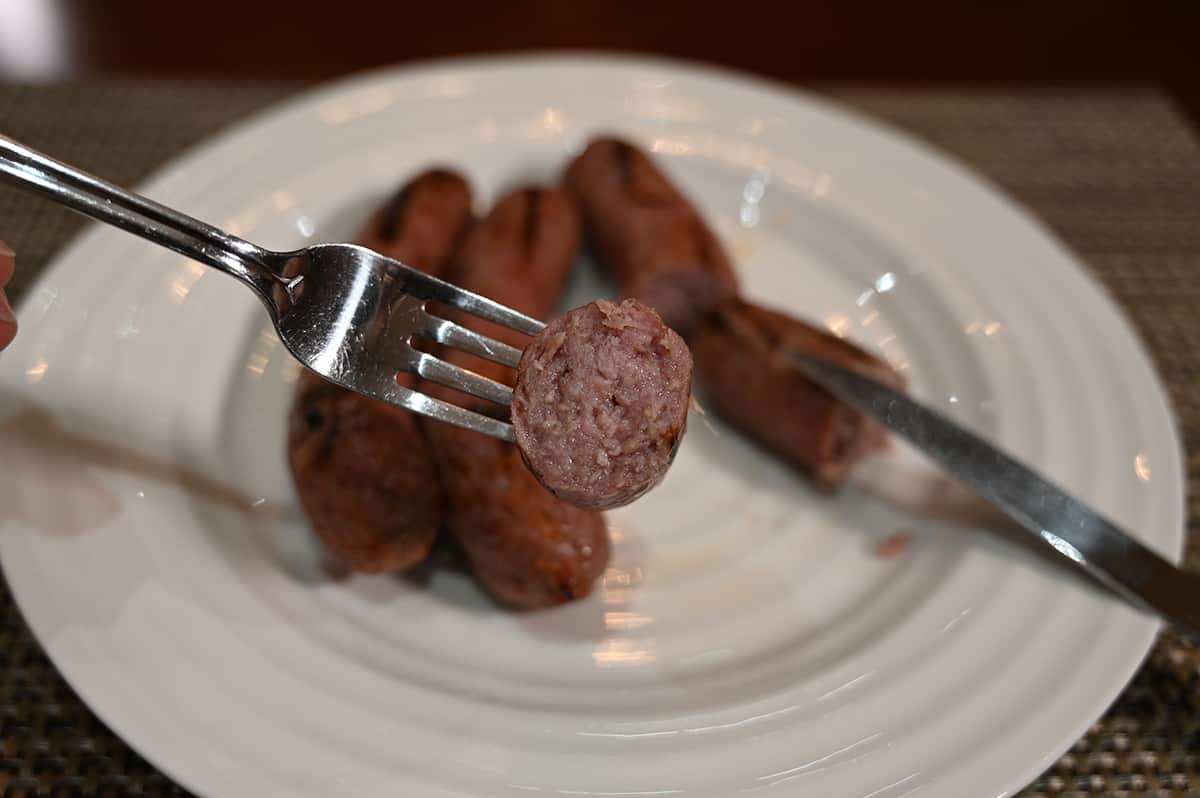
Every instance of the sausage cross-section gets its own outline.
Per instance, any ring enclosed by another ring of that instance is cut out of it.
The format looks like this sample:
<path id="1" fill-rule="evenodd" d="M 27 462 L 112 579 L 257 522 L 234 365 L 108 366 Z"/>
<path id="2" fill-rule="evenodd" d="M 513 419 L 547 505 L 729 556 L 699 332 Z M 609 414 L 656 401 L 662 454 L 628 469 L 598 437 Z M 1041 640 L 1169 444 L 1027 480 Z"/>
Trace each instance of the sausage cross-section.
<path id="1" fill-rule="evenodd" d="M 690 400 L 692 358 L 686 344 L 652 309 L 635 299 L 617 303 L 601 300 L 575 309 L 551 322 L 523 352 L 512 402 L 512 421 L 523 457 L 537 478 L 558 497 L 585 508 L 608 509 L 626 504 L 642 495 L 662 479 L 672 461 L 685 429 Z"/>

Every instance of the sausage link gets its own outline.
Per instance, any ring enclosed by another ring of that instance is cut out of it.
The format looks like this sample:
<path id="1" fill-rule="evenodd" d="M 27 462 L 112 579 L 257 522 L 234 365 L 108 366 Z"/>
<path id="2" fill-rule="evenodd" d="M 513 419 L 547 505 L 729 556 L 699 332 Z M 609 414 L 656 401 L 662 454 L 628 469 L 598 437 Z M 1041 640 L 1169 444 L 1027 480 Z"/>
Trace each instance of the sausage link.
<path id="1" fill-rule="evenodd" d="M 479 582 L 501 603 L 527 609 L 556 605 L 588 594 L 608 561 L 609 545 L 602 515 L 560 501 L 544 488 L 526 467 L 516 446 L 477 433 L 423 418 L 447 495 L 446 528 L 464 551 Z M 580 223 L 575 205 L 562 190 L 552 189 L 525 189 L 506 196 L 468 236 L 460 252 L 452 279 L 458 284 L 537 318 L 548 316 L 563 289 L 579 245 Z M 514 371 L 452 350 L 442 354 L 449 361 L 512 385 Z M 529 340 L 505 328 L 465 316 L 455 317 L 460 322 L 512 345 L 524 346 Z M 439 387 L 423 384 L 423 391 L 486 412 L 499 409 Z"/>
<path id="2" fill-rule="evenodd" d="M 434 543 L 442 521 L 444 497 L 437 469 L 424 435 L 413 413 L 361 396 L 328 382 L 308 371 L 300 379 L 289 422 L 288 457 L 300 501 L 315 533 L 332 555 L 354 570 L 370 573 L 397 572 L 411 567 L 425 558 Z M 433 274 L 443 274 L 462 235 L 472 222 L 470 188 L 462 176 L 437 168 L 418 175 L 372 215 L 356 239 L 360 244 Z M 401 382 L 413 385 L 407 374 Z"/>
<path id="3" fill-rule="evenodd" d="M 854 464 L 868 454 L 887 445 L 885 430 L 877 423 L 836 399 L 779 356 L 779 348 L 785 346 L 853 368 L 901 390 L 905 380 L 885 363 L 849 343 L 794 318 L 738 300 L 728 301 L 706 319 L 692 339 L 692 354 L 706 397 L 723 417 L 809 474 L 820 489 L 836 490 Z"/>
<path id="4" fill-rule="evenodd" d="M 904 381 L 886 365 L 851 345 L 788 316 L 751 305 L 737 298 L 738 287 L 728 257 L 698 214 L 643 151 L 621 140 L 597 139 L 569 166 L 565 182 L 580 201 L 589 234 L 601 260 L 612 271 L 624 295 L 643 299 L 689 339 L 698 376 L 716 410 L 734 424 L 808 473 L 823 490 L 836 489 L 856 461 L 887 443 L 883 429 L 815 385 L 793 367 L 776 359 L 771 347 L 780 342 L 855 365 L 900 388 Z"/>
<path id="5" fill-rule="evenodd" d="M 602 263 L 614 277 L 623 296 L 639 299 L 657 311 L 667 324 L 688 339 L 705 314 L 738 291 L 737 280 L 726 252 L 694 208 L 642 150 L 618 138 L 597 138 L 568 166 L 564 183 L 580 205 L 590 240 Z"/>

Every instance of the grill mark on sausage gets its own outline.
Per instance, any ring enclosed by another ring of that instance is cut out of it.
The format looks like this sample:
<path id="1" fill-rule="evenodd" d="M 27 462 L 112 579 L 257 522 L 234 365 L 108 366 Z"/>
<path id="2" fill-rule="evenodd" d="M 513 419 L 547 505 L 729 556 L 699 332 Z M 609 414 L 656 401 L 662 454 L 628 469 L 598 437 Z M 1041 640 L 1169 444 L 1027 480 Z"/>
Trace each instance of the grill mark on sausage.
<path id="1" fill-rule="evenodd" d="M 631 186 L 634 178 L 633 167 L 634 147 L 624 140 L 615 142 L 614 153 L 617 161 L 621 182 L 627 188 Z"/>
<path id="2" fill-rule="evenodd" d="M 766 325 L 756 323 L 755 328 L 770 350 L 778 349 L 784 342 L 776 330 Z"/>
<path id="3" fill-rule="evenodd" d="M 330 423 L 326 430 L 315 458 L 316 462 L 327 462 L 333 453 L 333 448 L 340 434 L 341 424 L 341 415 L 336 413 L 331 416 Z"/>
<path id="4" fill-rule="evenodd" d="M 315 430 L 324 424 L 325 416 L 318 407 L 310 407 L 305 410 L 303 417 L 305 422 L 309 429 Z"/>
<path id="5" fill-rule="evenodd" d="M 784 342 L 777 330 L 746 312 L 746 305 L 742 301 L 734 299 L 716 309 L 705 317 L 705 324 L 711 328 L 739 339 L 746 343 L 760 345 L 769 350 L 778 349 Z M 748 335 L 753 335 L 753 340 L 746 340 Z M 736 323 L 731 323 L 732 318 L 736 318 Z"/>
<path id="6" fill-rule="evenodd" d="M 540 205 L 542 201 L 543 193 L 541 189 L 535 187 L 527 189 L 524 194 L 525 198 L 524 209 L 525 215 L 522 239 L 522 248 L 527 257 L 535 245 L 541 221 Z"/>
<path id="7" fill-rule="evenodd" d="M 381 214 L 379 231 L 382 238 L 389 241 L 397 238 L 400 233 L 401 221 L 404 216 L 404 211 L 411 198 L 412 190 L 411 184 L 406 184 L 387 202 Z"/>
<path id="8" fill-rule="evenodd" d="M 713 313 L 706 319 L 706 323 L 712 327 L 724 333 L 731 333 L 732 329 L 728 323 L 723 313 L 718 311 Z"/>

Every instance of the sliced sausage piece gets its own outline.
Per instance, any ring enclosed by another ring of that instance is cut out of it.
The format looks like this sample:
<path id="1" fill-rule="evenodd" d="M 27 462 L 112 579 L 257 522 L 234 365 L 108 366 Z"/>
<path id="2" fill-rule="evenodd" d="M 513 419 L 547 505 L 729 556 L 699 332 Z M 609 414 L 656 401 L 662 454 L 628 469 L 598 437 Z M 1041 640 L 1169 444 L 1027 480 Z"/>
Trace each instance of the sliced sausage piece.
<path id="1" fill-rule="evenodd" d="M 652 309 L 637 300 L 628 299 L 619 304 L 602 300 L 575 309 L 555 320 L 526 347 L 521 360 L 511 410 L 518 445 L 529 468 L 553 494 L 573 504 L 594 509 L 610 509 L 633 501 L 661 481 L 673 460 L 685 429 L 691 394 L 692 358 L 686 344 Z"/>
<path id="2" fill-rule="evenodd" d="M 299 499 L 316 535 L 332 555 L 354 570 L 370 573 L 403 571 L 424 559 L 433 545 L 441 524 L 444 498 L 437 469 L 414 414 L 362 396 L 328 382 L 308 371 L 300 379 L 289 422 L 288 457 Z M 461 176 L 445 170 L 430 170 L 413 179 L 371 217 L 356 241 L 432 274 L 442 274 L 464 232 L 472 221 L 470 188 Z"/>
<path id="3" fill-rule="evenodd" d="M 833 397 L 779 355 L 779 346 L 786 346 L 854 368 L 897 389 L 903 389 L 905 380 L 885 363 L 849 343 L 794 318 L 735 299 L 722 305 L 702 326 L 691 342 L 699 380 L 708 400 L 723 417 L 809 474 L 818 486 L 826 490 L 836 490 L 856 461 L 887 444 L 883 427 Z"/>
<path id="4" fill-rule="evenodd" d="M 427 419 L 422 419 L 437 459 L 447 497 L 446 528 L 463 549 L 478 580 L 497 600 L 519 609 L 551 606 L 587 595 L 608 561 L 609 545 L 602 515 L 562 502 L 545 489 L 526 467 L 516 446 L 484 435 Z M 464 242 L 452 279 L 461 286 L 539 318 L 549 315 L 563 288 L 579 246 L 580 226 L 577 210 L 565 193 L 556 189 L 526 189 L 504 197 Z M 454 351 L 442 351 L 445 359 L 512 385 L 513 370 Z M 524 346 L 529 340 L 511 330 L 457 314 L 455 320 L 512 345 Z M 426 383 L 421 388 L 434 395 L 485 412 L 497 412 L 496 406 Z"/>
<path id="5" fill-rule="evenodd" d="M 581 206 L 589 239 L 602 264 L 611 272 L 623 296 L 640 299 L 659 313 L 668 324 L 688 339 L 705 313 L 738 292 L 737 281 L 726 252 L 695 209 L 640 148 L 617 138 L 598 138 L 571 163 L 565 174 L 565 185 Z"/>

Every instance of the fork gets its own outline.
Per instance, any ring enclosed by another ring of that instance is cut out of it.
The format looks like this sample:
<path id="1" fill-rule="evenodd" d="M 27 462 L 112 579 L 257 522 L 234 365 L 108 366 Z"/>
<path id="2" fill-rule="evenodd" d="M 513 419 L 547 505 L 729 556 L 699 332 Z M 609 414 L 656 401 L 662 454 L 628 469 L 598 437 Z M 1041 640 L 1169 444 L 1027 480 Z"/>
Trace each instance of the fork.
<path id="1" fill-rule="evenodd" d="M 286 252 L 268 250 L 204 222 L 53 159 L 0 134 L 0 175 L 19 187 L 39 193 L 71 209 L 151 241 L 232 276 L 251 288 L 265 306 L 281 342 L 299 362 L 324 378 L 355 392 L 449 423 L 511 442 L 516 439 L 510 423 L 426 395 L 398 383 L 403 372 L 507 407 L 513 394 L 510 387 L 449 363 L 412 345 L 419 337 L 515 368 L 522 351 L 431 313 L 426 304 L 435 301 L 533 337 L 545 327 L 542 322 L 363 247 L 349 244 L 322 243 Z"/>

